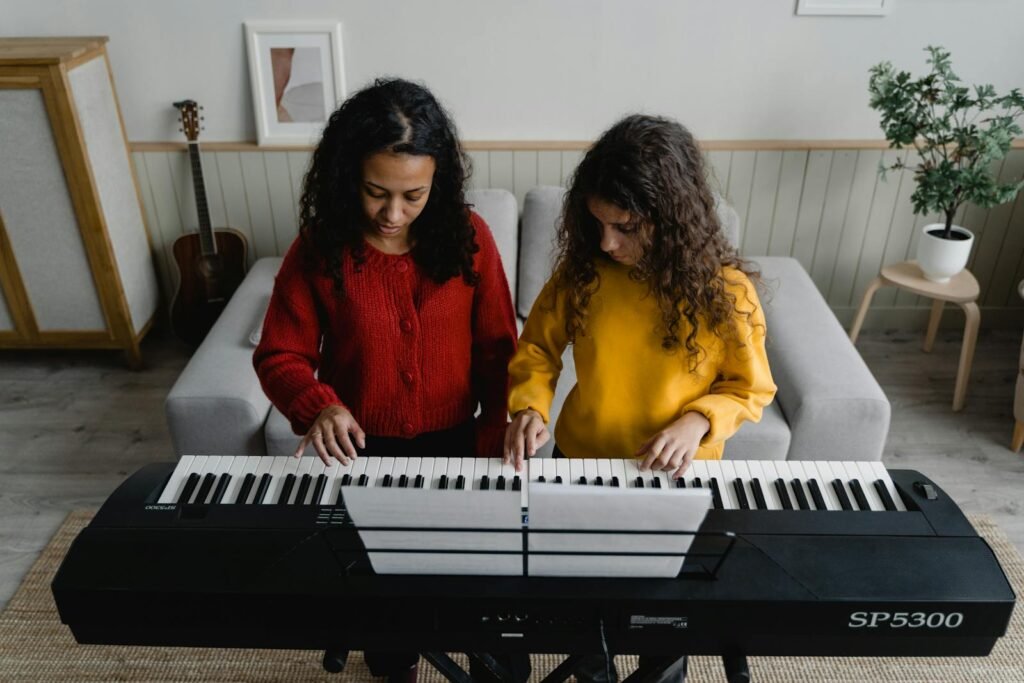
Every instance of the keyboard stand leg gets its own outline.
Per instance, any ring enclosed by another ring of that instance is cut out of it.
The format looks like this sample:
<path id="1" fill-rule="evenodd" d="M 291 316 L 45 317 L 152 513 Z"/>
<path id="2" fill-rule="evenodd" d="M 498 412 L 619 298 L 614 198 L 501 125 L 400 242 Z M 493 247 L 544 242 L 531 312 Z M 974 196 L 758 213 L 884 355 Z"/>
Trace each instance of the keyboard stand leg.
<path id="1" fill-rule="evenodd" d="M 652 663 L 648 664 L 646 662 L 625 679 L 622 683 L 655 683 L 663 681 L 670 681 L 674 683 L 684 683 L 687 677 L 688 665 L 688 659 L 686 655 L 679 657 L 659 657 Z"/>
<path id="2" fill-rule="evenodd" d="M 322 663 L 324 669 L 331 673 L 339 673 L 343 671 L 346 664 L 349 651 L 344 649 L 336 648 L 338 649 L 327 649 L 325 651 Z"/>
<path id="3" fill-rule="evenodd" d="M 584 658 L 582 655 L 570 655 L 544 678 L 540 683 L 562 683 L 575 673 L 578 666 Z"/>
<path id="4" fill-rule="evenodd" d="M 749 683 L 751 678 L 747 660 L 745 656 L 741 655 L 729 655 L 722 658 L 726 676 L 727 683 Z"/>
<path id="5" fill-rule="evenodd" d="M 515 678 L 512 672 L 502 664 L 497 661 L 492 655 L 485 653 L 466 653 L 472 665 L 474 663 L 486 670 L 492 676 L 496 679 L 502 681 L 507 681 L 510 683 L 515 683 Z M 479 675 L 483 675 L 482 671 Z"/>
<path id="6" fill-rule="evenodd" d="M 421 656 L 429 662 L 437 671 L 448 680 L 454 683 L 472 683 L 472 679 L 468 673 L 462 668 L 444 652 L 420 652 Z"/>

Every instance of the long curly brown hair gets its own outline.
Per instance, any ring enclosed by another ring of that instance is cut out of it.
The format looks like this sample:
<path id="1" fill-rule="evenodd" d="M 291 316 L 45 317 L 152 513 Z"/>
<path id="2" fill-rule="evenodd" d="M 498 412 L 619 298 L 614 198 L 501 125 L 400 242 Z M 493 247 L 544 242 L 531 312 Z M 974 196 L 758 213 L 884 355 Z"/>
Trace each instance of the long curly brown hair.
<path id="1" fill-rule="evenodd" d="M 460 274 L 467 284 L 476 285 L 481 277 L 473 268 L 474 255 L 479 249 L 464 192 L 471 165 L 459 141 L 453 121 L 427 87 L 400 78 L 379 79 L 351 96 L 330 116 L 305 177 L 300 202 L 300 231 L 308 265 L 320 268 L 332 277 L 336 293 L 345 294 L 341 267 L 343 250 L 349 249 L 357 265 L 364 263 L 366 250 L 363 234 L 366 220 L 360 197 L 363 161 L 378 152 L 431 156 L 437 165 L 426 206 L 410 228 L 411 256 L 435 282 L 444 282 Z"/>
<path id="2" fill-rule="evenodd" d="M 699 324 L 704 324 L 720 338 L 736 338 L 735 317 L 738 311 L 750 319 L 754 307 L 738 308 L 735 295 L 728 291 L 723 267 L 732 266 L 757 282 L 760 274 L 742 259 L 726 240 L 715 209 L 715 198 L 707 182 L 704 156 L 689 131 L 672 119 L 632 114 L 615 124 L 589 149 L 571 178 L 557 233 L 557 254 L 554 268 L 555 292 L 566 292 L 566 331 L 571 341 L 586 333 L 586 312 L 591 298 L 601 285 L 596 263 L 609 258 L 601 249 L 601 226 L 588 209 L 587 198 L 600 198 L 630 212 L 643 253 L 630 272 L 631 279 L 648 283 L 650 294 L 656 297 L 661 311 L 662 347 L 670 353 L 684 344 L 692 369 L 699 364 L 703 350 L 695 343 Z M 685 338 L 680 339 L 682 317 L 689 323 Z"/>

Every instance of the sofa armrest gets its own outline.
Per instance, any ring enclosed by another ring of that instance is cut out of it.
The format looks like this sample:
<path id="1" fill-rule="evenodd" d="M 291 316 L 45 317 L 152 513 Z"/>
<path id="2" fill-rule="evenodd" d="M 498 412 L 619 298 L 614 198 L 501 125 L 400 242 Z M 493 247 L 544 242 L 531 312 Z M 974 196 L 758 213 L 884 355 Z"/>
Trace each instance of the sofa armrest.
<path id="1" fill-rule="evenodd" d="M 761 270 L 766 287 L 762 294 L 768 331 L 767 352 L 774 379 L 778 387 L 776 399 L 787 419 L 793 436 L 787 460 L 881 460 L 890 421 L 890 405 L 884 393 L 807 273 L 796 259 L 785 257 L 761 257 L 754 260 Z"/>
<path id="2" fill-rule="evenodd" d="M 265 455 L 264 424 L 270 410 L 270 402 L 264 393 L 252 364 L 253 347 L 249 339 L 253 328 L 261 323 L 282 258 L 265 258 L 256 262 L 207 336 L 196 351 L 172 388 L 165 402 L 165 412 L 176 455 Z"/>

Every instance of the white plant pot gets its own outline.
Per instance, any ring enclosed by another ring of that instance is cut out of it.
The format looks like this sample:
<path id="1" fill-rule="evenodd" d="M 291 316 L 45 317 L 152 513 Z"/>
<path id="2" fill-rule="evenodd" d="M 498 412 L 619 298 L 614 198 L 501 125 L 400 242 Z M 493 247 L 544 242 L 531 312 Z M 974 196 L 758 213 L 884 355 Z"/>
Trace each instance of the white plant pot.
<path id="1" fill-rule="evenodd" d="M 968 229 L 955 225 L 951 227 L 951 232 L 966 236 L 966 239 L 944 239 L 928 233 L 933 230 L 944 230 L 945 225 L 940 223 L 924 225 L 917 247 L 917 262 L 926 279 L 936 282 L 947 282 L 953 276 L 963 270 L 967 263 L 974 240 L 974 236 Z"/>

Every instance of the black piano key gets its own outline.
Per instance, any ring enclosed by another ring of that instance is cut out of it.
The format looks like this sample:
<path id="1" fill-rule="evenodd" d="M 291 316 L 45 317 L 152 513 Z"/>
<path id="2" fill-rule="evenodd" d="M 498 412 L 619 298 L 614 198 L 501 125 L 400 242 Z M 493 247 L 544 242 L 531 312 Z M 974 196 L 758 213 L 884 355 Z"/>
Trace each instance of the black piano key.
<path id="1" fill-rule="evenodd" d="M 617 476 L 613 476 L 611 479 L 610 485 L 613 487 L 619 487 L 620 485 L 619 480 Z"/>
<path id="2" fill-rule="evenodd" d="M 448 486 L 448 478 L 446 474 L 442 474 L 444 475 L 440 475 L 438 488 L 441 490 L 446 490 Z"/>
<path id="3" fill-rule="evenodd" d="M 739 509 L 748 510 L 750 507 L 746 494 L 742 479 L 736 477 L 733 482 L 733 486 L 736 496 Z"/>
<path id="4" fill-rule="evenodd" d="M 342 476 L 341 482 L 341 486 L 346 486 L 351 485 L 352 480 L 352 476 L 350 473 L 346 473 L 346 474 Z"/>
<path id="5" fill-rule="evenodd" d="M 643 477 L 641 476 L 637 476 L 635 480 L 635 487 L 638 488 L 644 488 L 644 484 Z"/>
<path id="6" fill-rule="evenodd" d="M 578 484 L 581 485 L 587 485 L 587 480 L 585 476 L 580 476 L 578 480 Z"/>
<path id="7" fill-rule="evenodd" d="M 897 511 L 897 508 L 883 480 L 879 479 L 874 482 L 874 486 L 881 500 L 886 511 Z"/>
<path id="8" fill-rule="evenodd" d="M 792 502 L 786 487 L 785 481 L 781 478 L 777 478 L 774 483 L 783 510 L 792 510 L 793 508 Z"/>
<path id="9" fill-rule="evenodd" d="M 264 473 L 261 478 L 259 483 L 253 500 L 253 504 L 262 504 L 265 498 L 272 479 L 271 475 L 268 473 Z"/>
<path id="10" fill-rule="evenodd" d="M 711 476 L 709 483 L 712 492 L 713 502 L 714 509 L 723 509 L 722 499 L 718 484 L 717 478 Z M 695 481 L 695 486 L 701 489 L 700 480 L 698 477 Z"/>
<path id="11" fill-rule="evenodd" d="M 325 474 L 318 475 L 311 500 L 311 504 L 315 505 L 319 505 L 321 500 L 323 499 L 323 495 L 328 478 Z"/>
<path id="12" fill-rule="evenodd" d="M 460 474 L 456 479 L 455 488 L 457 490 L 465 490 L 465 476 Z"/>
<path id="13" fill-rule="evenodd" d="M 254 473 L 247 473 L 244 478 L 238 494 L 234 502 L 237 504 L 243 504 L 246 502 L 254 484 L 256 479 Z"/>
<path id="14" fill-rule="evenodd" d="M 277 504 L 287 504 L 293 489 L 294 483 L 296 478 L 294 474 L 288 473 L 283 481 Z"/>
<path id="15" fill-rule="evenodd" d="M 305 502 L 309 488 L 312 482 L 312 476 L 309 474 L 303 474 L 301 477 L 294 504 L 299 505 L 305 504 Z"/>
<path id="16" fill-rule="evenodd" d="M 764 510 L 768 508 L 761 486 L 759 478 L 751 478 L 751 488 L 757 509 Z"/>
<path id="17" fill-rule="evenodd" d="M 811 510 L 810 505 L 803 488 L 802 482 L 795 477 L 791 482 L 798 509 L 803 510 Z"/>
<path id="18" fill-rule="evenodd" d="M 858 506 L 861 511 L 870 511 L 870 505 L 867 500 L 866 496 L 859 480 L 850 480 L 849 485 Z"/>
<path id="19" fill-rule="evenodd" d="M 506 490 L 506 480 L 503 475 L 499 475 L 496 482 L 495 490 Z M 555 483 L 560 483 L 559 481 Z"/>
<path id="20" fill-rule="evenodd" d="M 597 476 L 594 481 L 594 485 L 597 486 L 602 486 L 604 485 L 603 478 L 604 477 L 598 476 Z"/>
<path id="21" fill-rule="evenodd" d="M 837 478 L 831 482 L 834 491 L 839 501 L 842 510 L 846 511 L 853 510 L 852 505 L 841 480 Z"/>
<path id="22" fill-rule="evenodd" d="M 480 488 L 482 490 L 489 490 L 490 483 L 488 475 L 484 475 L 481 477 Z"/>
<path id="23" fill-rule="evenodd" d="M 553 483 L 558 484 L 562 484 L 562 478 L 560 475 L 556 475 L 555 479 L 554 479 Z"/>
<path id="24" fill-rule="evenodd" d="M 696 476 L 693 480 L 692 486 L 695 488 L 703 488 L 701 478 L 697 477 Z"/>
<path id="25" fill-rule="evenodd" d="M 382 486 L 389 489 L 392 485 L 392 474 L 385 474 L 382 481 Z"/>
<path id="26" fill-rule="evenodd" d="M 681 476 L 675 480 L 676 482 L 676 488 L 686 488 L 685 479 Z"/>
<path id="27" fill-rule="evenodd" d="M 399 476 L 398 484 L 398 488 L 407 488 L 409 480 L 408 475 L 404 474 Z"/>
<path id="28" fill-rule="evenodd" d="M 368 485 L 369 480 L 367 474 L 361 474 L 357 481 L 357 485 L 364 487 Z"/>
<path id="29" fill-rule="evenodd" d="M 231 480 L 231 476 L 225 472 L 220 477 L 215 488 L 210 502 L 213 504 L 217 504 L 221 503 L 227 487 Z"/>
<path id="30" fill-rule="evenodd" d="M 190 500 L 194 491 L 200 480 L 200 477 L 198 473 L 191 473 L 189 476 L 177 502 L 179 504 L 187 504 Z"/>
<path id="31" fill-rule="evenodd" d="M 659 489 L 661 488 L 661 481 L 659 477 L 653 477 L 652 480 L 651 485 L 652 483 L 652 488 Z"/>
<path id="32" fill-rule="evenodd" d="M 818 483 L 816 479 L 813 478 L 808 481 L 808 487 L 817 510 L 821 510 L 823 511 L 828 509 L 826 505 Z"/>
<path id="33" fill-rule="evenodd" d="M 344 503 L 344 492 L 343 487 L 339 487 L 337 497 L 335 502 L 335 506 L 342 506 Z"/>
<path id="34" fill-rule="evenodd" d="M 518 474 L 513 478 L 512 487 L 512 491 L 521 491 L 522 483 L 521 478 Z"/>
<path id="35" fill-rule="evenodd" d="M 203 477 L 202 483 L 196 496 L 195 501 L 196 504 L 205 504 L 210 493 L 216 482 L 216 475 L 212 473 L 206 473 Z"/>
<path id="36" fill-rule="evenodd" d="M 417 474 L 414 480 L 414 488 L 423 488 L 424 482 L 424 478 L 422 474 Z"/>
<path id="37" fill-rule="evenodd" d="M 539 475 L 537 479 L 538 483 L 544 483 L 546 482 L 546 478 L 542 475 Z"/>

